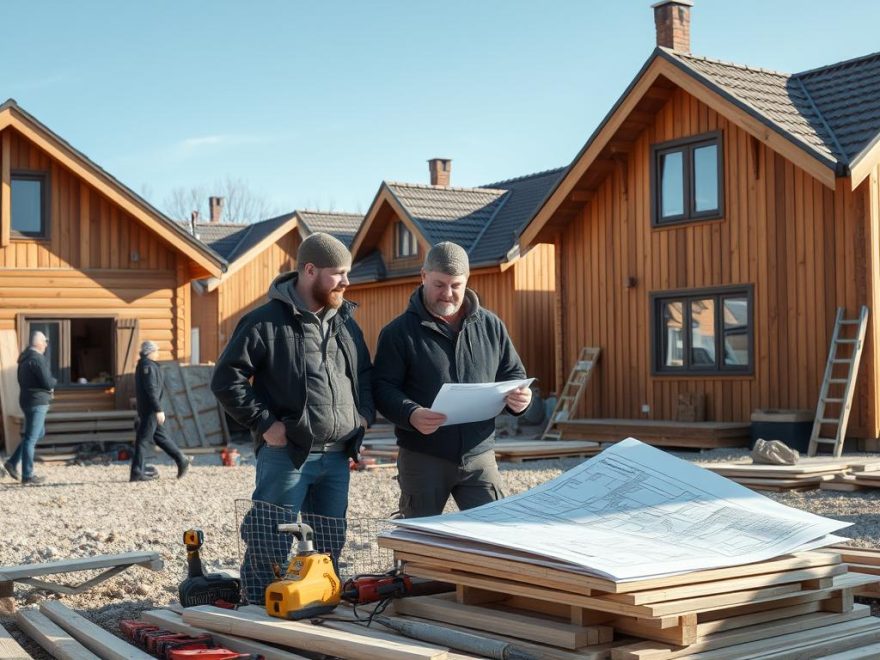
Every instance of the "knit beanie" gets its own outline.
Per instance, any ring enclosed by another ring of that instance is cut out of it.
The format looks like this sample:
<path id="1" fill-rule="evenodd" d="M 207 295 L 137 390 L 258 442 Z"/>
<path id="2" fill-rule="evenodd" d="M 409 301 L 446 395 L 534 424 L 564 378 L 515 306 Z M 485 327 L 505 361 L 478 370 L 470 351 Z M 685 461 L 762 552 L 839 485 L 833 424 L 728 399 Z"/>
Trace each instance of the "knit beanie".
<path id="1" fill-rule="evenodd" d="M 297 267 L 300 272 L 306 264 L 311 263 L 318 268 L 347 268 L 351 266 L 352 257 L 349 251 L 343 243 L 328 233 L 317 232 L 308 236 L 301 244 L 297 253 Z"/>
<path id="2" fill-rule="evenodd" d="M 469 259 L 466 251 L 460 246 L 451 242 L 441 242 L 432 247 L 426 257 L 423 268 L 427 272 L 441 272 L 447 275 L 454 276 L 469 275 Z"/>
<path id="3" fill-rule="evenodd" d="M 147 340 L 141 343 L 139 353 L 141 357 L 145 357 L 155 351 L 159 351 L 159 346 L 155 341 Z"/>

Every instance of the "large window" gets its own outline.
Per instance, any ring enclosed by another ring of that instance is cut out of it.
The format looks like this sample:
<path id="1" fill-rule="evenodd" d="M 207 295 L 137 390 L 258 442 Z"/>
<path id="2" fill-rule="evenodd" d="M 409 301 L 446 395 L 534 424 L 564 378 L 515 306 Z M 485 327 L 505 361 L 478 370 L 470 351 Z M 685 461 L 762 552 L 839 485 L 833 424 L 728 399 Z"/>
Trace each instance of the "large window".
<path id="1" fill-rule="evenodd" d="M 46 354 L 52 374 L 58 382 L 58 386 L 97 385 L 112 385 L 115 372 L 113 349 L 113 318 L 38 318 L 26 317 L 22 328 L 24 341 L 28 341 L 32 332 L 38 330 L 43 332 L 49 340 Z"/>
<path id="2" fill-rule="evenodd" d="M 417 256 L 417 243 L 414 236 L 410 230 L 405 226 L 403 222 L 398 222 L 396 226 L 396 247 L 395 256 L 399 258 Z"/>
<path id="3" fill-rule="evenodd" d="M 652 148 L 652 218 L 655 226 L 719 218 L 723 215 L 723 202 L 722 141 L 720 131 L 695 137 L 656 145 Z"/>
<path id="4" fill-rule="evenodd" d="M 752 287 L 654 293 L 652 297 L 654 325 L 654 369 L 656 373 L 751 373 L 753 366 L 753 342 Z"/>
<path id="5" fill-rule="evenodd" d="M 47 233 L 46 177 L 42 174 L 22 173 L 14 173 L 11 178 L 11 212 L 12 220 L 11 227 L 12 231 L 22 236 L 37 237 L 45 237 Z"/>

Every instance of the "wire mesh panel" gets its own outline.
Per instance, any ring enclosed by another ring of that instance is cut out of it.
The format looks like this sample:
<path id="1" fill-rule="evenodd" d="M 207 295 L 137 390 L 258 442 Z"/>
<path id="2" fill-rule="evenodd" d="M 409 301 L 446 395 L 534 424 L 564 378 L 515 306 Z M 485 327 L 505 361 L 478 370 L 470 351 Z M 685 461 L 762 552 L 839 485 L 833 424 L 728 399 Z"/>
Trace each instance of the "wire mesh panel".
<path id="1" fill-rule="evenodd" d="M 286 573 L 291 554 L 295 554 L 298 541 L 291 533 L 276 531 L 279 524 L 303 523 L 313 528 L 315 550 L 330 555 L 341 580 L 364 573 L 384 573 L 394 568 L 393 551 L 379 548 L 377 540 L 379 534 L 394 527 L 390 521 L 381 519 L 350 518 L 344 519 L 319 516 L 260 501 L 235 500 L 236 524 L 240 530 L 239 543 L 242 587 L 249 604 L 263 604 L 266 585 Z"/>

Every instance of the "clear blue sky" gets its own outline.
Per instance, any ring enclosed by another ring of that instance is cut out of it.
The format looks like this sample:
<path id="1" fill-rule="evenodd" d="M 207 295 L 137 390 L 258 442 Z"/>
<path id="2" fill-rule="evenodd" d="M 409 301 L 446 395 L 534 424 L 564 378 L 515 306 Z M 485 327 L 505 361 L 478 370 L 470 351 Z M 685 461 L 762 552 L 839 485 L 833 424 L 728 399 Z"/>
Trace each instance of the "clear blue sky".
<path id="1" fill-rule="evenodd" d="M 382 179 L 427 183 L 427 158 L 438 156 L 453 158 L 453 185 L 477 185 L 568 164 L 649 55 L 656 39 L 649 0 L 457 0 L 189 1 L 111 2 L 59 0 L 3 3 L 0 48 L 0 100 L 10 97 L 134 190 L 162 208 L 172 188 L 206 185 L 229 176 L 241 179 L 278 209 L 313 208 L 366 211 Z M 880 3 L 876 0 L 695 0 L 692 17 L 692 50 L 695 54 L 784 71 L 800 71 L 880 50 Z"/>

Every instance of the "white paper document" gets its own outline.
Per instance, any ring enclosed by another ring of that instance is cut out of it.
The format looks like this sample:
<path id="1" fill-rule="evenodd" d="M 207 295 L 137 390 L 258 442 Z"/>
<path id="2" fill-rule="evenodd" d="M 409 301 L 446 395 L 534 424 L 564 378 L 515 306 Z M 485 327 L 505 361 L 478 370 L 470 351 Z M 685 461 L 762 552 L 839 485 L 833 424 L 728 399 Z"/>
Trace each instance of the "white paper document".
<path id="1" fill-rule="evenodd" d="M 500 414 L 505 406 L 505 397 L 511 391 L 520 387 L 528 387 L 535 378 L 489 383 L 443 384 L 430 408 L 432 411 L 445 414 L 447 419 L 443 426 L 481 421 L 493 418 Z"/>
<path id="2" fill-rule="evenodd" d="M 505 548 L 548 558 L 552 564 L 569 564 L 572 568 L 621 581 L 762 561 L 789 553 L 835 543 L 832 533 L 850 525 L 788 507 L 715 474 L 629 437 L 551 481 L 523 493 L 467 511 L 442 516 L 392 521 L 399 526 L 433 535 L 427 542 L 480 548 L 483 555 Z"/>

